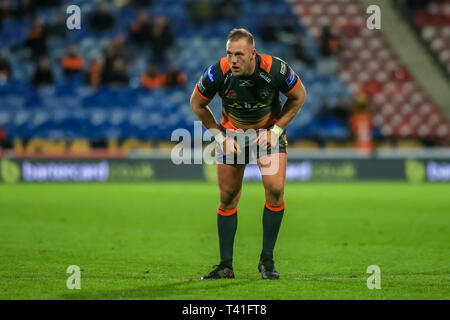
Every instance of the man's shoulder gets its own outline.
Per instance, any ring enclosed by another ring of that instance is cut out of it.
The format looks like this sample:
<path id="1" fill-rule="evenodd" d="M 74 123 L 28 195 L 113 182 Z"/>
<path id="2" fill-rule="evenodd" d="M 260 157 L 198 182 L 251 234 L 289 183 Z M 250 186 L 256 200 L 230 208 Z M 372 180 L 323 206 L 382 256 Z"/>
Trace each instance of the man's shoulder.
<path id="1" fill-rule="evenodd" d="M 225 57 L 222 57 L 212 65 L 208 67 L 207 71 L 210 70 L 220 74 L 225 75 L 229 70 L 230 72 L 230 67 L 228 61 L 229 60 Z"/>
<path id="2" fill-rule="evenodd" d="M 258 53 L 258 54 L 260 58 L 260 68 L 267 72 L 268 73 L 275 76 L 279 74 L 286 76 L 288 72 L 289 68 L 289 66 L 285 61 L 280 58 L 276 56 L 269 55 Z"/>
<path id="3" fill-rule="evenodd" d="M 289 71 L 289 64 L 280 58 L 275 56 L 272 56 L 273 60 L 271 73 L 278 75 L 280 74 L 283 76 L 287 76 L 287 75 Z"/>

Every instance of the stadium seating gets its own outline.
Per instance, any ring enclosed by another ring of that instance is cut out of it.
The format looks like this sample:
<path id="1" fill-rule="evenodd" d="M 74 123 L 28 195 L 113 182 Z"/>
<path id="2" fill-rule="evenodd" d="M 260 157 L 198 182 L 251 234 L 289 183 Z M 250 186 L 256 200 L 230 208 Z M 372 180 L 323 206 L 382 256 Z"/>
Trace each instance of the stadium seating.
<path id="1" fill-rule="evenodd" d="M 418 28 L 422 37 L 428 44 L 431 50 L 436 56 L 450 76 L 450 2 L 442 1 L 431 1 L 427 8 L 423 10 L 419 10 L 414 14 L 413 21 L 414 25 Z"/>
<path id="2" fill-rule="evenodd" d="M 380 127 L 382 136 L 410 137 L 418 131 L 420 137 L 431 137 L 445 134 L 441 112 L 412 79 L 378 33 L 368 32 L 361 27 L 363 16 L 353 0 L 342 1 L 332 6 L 327 6 L 327 1 L 240 1 L 242 12 L 236 23 L 221 21 L 202 27 L 193 24 L 186 9 L 187 1 L 155 0 L 148 12 L 150 17 L 161 15 L 168 17 L 176 38 L 175 46 L 169 53 L 179 68 L 187 74 L 188 82 L 185 87 L 166 88 L 149 91 L 139 87 L 139 79 L 148 66 L 146 53 L 136 52 L 135 62 L 127 68 L 130 78 L 130 86 L 121 88 L 107 87 L 95 89 L 86 86 L 80 78 L 66 79 L 61 70 L 59 62 L 69 44 L 76 44 L 81 55 L 88 61 L 102 52 L 104 46 L 111 37 L 120 33 L 127 37 L 127 28 L 136 15 L 136 9 L 129 6 L 117 8 L 111 5 L 116 21 L 114 30 L 101 33 L 92 32 L 85 21 L 81 30 L 68 31 L 66 40 L 52 37 L 48 39 L 49 52 L 56 83 L 53 87 L 35 89 L 29 82 L 35 64 L 20 50 L 30 26 L 22 21 L 8 20 L 4 21 L 0 35 L 1 48 L 6 48 L 7 57 L 14 71 L 13 79 L 0 86 L 0 126 L 6 131 L 9 138 L 82 138 L 97 139 L 120 138 L 170 139 L 173 130 L 180 127 L 193 131 L 193 121 L 197 119 L 189 107 L 189 98 L 195 83 L 205 69 L 224 55 L 225 37 L 235 25 L 246 27 L 255 34 L 258 52 L 276 55 L 289 62 L 293 61 L 291 52 L 287 45 L 282 43 L 264 44 L 259 37 L 258 30 L 264 17 L 270 14 L 281 20 L 285 15 L 296 13 L 299 18 L 298 31 L 303 40 L 306 51 L 318 61 L 316 67 L 300 63 L 292 64 L 308 91 L 308 97 L 299 115 L 291 124 L 289 138 L 293 140 L 307 138 L 332 139 L 348 139 L 350 135 L 347 124 L 332 118 L 318 119 L 322 101 L 326 99 L 330 108 L 335 107 L 341 98 L 350 98 L 367 80 L 374 79 L 383 83 L 383 89 L 374 95 L 375 124 Z M 361 29 L 358 35 L 345 40 L 345 46 L 349 48 L 347 60 L 339 59 L 339 71 L 324 72 L 320 70 L 321 58 L 316 41 L 320 24 L 334 19 L 339 25 L 355 17 L 357 28 Z M 64 1 L 62 8 L 40 9 L 38 13 L 42 20 L 48 23 L 57 11 L 65 12 L 65 7 L 70 4 L 80 5 L 84 17 L 88 17 L 94 9 L 94 3 L 90 1 Z M 211 105 L 216 118 L 220 118 L 221 110 L 217 97 Z M 392 117 L 393 112 L 401 117 Z"/>
<path id="3" fill-rule="evenodd" d="M 289 0 L 290 4 L 312 36 L 319 41 L 322 25 L 331 25 L 333 30 L 338 30 L 341 45 L 344 49 L 337 58 L 339 63 L 339 73 L 354 94 L 362 90 L 369 94 L 372 98 L 372 112 L 374 116 L 374 125 L 380 128 L 383 136 L 395 138 L 417 138 L 430 139 L 447 136 L 450 132 L 449 123 L 442 111 L 409 74 L 407 69 L 398 58 L 384 39 L 381 32 L 366 28 L 366 15 L 357 0 L 344 0 L 333 2 L 326 0 Z"/>

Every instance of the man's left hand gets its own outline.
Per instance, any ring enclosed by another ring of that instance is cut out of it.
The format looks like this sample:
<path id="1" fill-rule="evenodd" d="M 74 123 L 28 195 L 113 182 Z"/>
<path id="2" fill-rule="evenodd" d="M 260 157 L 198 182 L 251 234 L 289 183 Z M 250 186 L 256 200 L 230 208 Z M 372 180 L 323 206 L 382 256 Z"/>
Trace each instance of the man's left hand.
<path id="1" fill-rule="evenodd" d="M 257 139 L 255 141 L 258 145 L 261 148 L 265 148 L 266 150 L 270 150 L 272 146 L 276 146 L 278 144 L 279 140 L 279 136 L 275 133 L 270 130 L 262 130 L 258 135 Z"/>

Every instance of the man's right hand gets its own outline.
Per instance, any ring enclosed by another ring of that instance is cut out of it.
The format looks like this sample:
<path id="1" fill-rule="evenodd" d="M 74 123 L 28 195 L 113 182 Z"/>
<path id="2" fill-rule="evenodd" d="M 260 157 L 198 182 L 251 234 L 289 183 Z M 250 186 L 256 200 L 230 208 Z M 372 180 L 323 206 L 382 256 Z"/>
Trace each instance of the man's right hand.
<path id="1" fill-rule="evenodd" d="M 221 146 L 221 150 L 224 155 L 239 154 L 241 151 L 241 149 L 237 142 L 231 137 L 226 137 L 226 139 L 222 142 Z"/>

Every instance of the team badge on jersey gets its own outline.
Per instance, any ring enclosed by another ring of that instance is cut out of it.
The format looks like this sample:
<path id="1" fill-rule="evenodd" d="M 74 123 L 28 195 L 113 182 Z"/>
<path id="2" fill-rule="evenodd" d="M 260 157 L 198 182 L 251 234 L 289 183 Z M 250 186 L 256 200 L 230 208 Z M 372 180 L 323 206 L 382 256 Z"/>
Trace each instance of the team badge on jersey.
<path id="1" fill-rule="evenodd" d="M 237 95 L 236 96 L 236 92 L 232 90 L 228 90 L 225 94 L 226 97 L 230 99 L 235 99 Z"/>
<path id="2" fill-rule="evenodd" d="M 284 75 L 286 75 L 287 65 L 286 63 L 282 62 L 281 61 L 280 73 Z"/>

